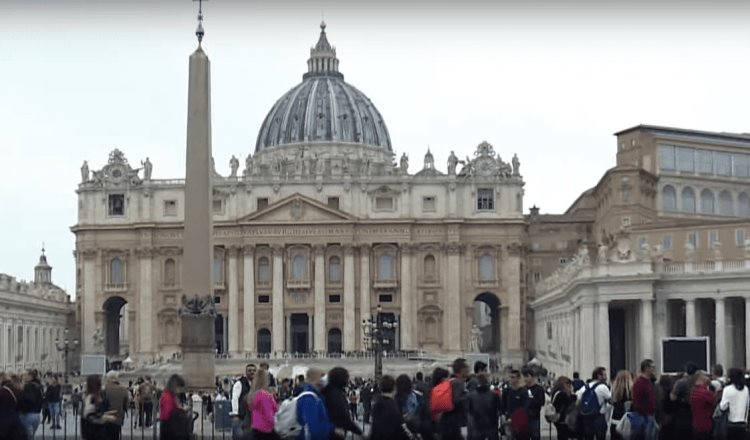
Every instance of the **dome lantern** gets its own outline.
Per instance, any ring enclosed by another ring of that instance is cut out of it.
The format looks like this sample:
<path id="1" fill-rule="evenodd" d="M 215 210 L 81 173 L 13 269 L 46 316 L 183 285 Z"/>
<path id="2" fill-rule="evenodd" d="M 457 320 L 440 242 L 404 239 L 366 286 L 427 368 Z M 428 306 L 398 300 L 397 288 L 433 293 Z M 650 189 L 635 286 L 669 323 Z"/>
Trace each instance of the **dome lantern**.
<path id="1" fill-rule="evenodd" d="M 308 72 L 302 77 L 305 79 L 311 76 L 333 76 L 343 79 L 343 75 L 338 70 L 339 59 L 336 56 L 336 49 L 328 41 L 327 36 L 325 31 L 326 25 L 323 20 L 320 25 L 321 30 L 319 39 L 317 43 L 310 51 L 310 57 L 307 62 L 308 66 Z"/>

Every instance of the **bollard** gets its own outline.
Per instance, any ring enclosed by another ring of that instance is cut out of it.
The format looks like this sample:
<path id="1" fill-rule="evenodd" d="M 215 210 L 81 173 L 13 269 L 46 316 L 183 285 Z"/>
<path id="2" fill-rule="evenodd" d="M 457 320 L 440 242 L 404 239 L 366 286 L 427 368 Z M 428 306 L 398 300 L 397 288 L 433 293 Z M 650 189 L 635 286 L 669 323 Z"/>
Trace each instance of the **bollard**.
<path id="1" fill-rule="evenodd" d="M 202 403 L 202 399 L 199 394 L 195 393 L 192 396 L 192 411 L 194 412 L 193 417 L 197 414 L 197 418 L 196 420 L 200 423 L 194 423 L 193 428 L 193 433 L 201 437 L 202 423 L 204 412 L 204 408 Z"/>

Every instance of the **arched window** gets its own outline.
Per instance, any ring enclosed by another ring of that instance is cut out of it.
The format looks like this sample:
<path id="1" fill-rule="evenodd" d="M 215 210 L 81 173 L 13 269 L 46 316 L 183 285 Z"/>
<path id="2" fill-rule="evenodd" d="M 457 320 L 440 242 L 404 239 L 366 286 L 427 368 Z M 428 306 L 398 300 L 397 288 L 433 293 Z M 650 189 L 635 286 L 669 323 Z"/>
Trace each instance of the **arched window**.
<path id="1" fill-rule="evenodd" d="M 342 352 L 342 345 L 341 330 L 337 328 L 333 328 L 328 331 L 328 354 L 332 353 L 334 354 Z"/>
<path id="2" fill-rule="evenodd" d="M 258 261 L 258 282 L 262 284 L 266 284 L 270 283 L 270 270 L 269 259 L 266 257 L 261 257 Z"/>
<path id="3" fill-rule="evenodd" d="M 734 216 L 734 203 L 732 195 L 729 191 L 724 190 L 720 193 L 719 198 L 719 214 L 726 216 Z"/>
<path id="4" fill-rule="evenodd" d="M 219 255 L 215 254 L 213 258 L 213 282 L 216 284 L 223 284 L 223 258 Z"/>
<path id="5" fill-rule="evenodd" d="M 176 283 L 176 277 L 175 260 L 169 257 L 164 264 L 164 286 L 174 286 Z"/>
<path id="6" fill-rule="evenodd" d="M 480 256 L 479 261 L 479 279 L 482 281 L 489 281 L 494 280 L 493 259 L 492 255 L 485 253 Z"/>
<path id="7" fill-rule="evenodd" d="M 696 199 L 694 190 L 690 187 L 687 187 L 682 190 L 681 200 L 682 198 L 682 212 L 696 212 Z"/>
<path id="8" fill-rule="evenodd" d="M 674 187 L 670 185 L 665 185 L 662 190 L 662 206 L 665 211 L 669 211 L 673 212 L 678 210 L 677 209 L 676 192 Z"/>
<path id="9" fill-rule="evenodd" d="M 424 259 L 423 266 L 424 278 L 427 280 L 434 280 L 436 277 L 436 258 L 432 255 L 427 255 Z"/>
<path id="10" fill-rule="evenodd" d="M 110 262 L 110 284 L 117 285 L 124 284 L 123 267 L 122 260 L 118 257 L 114 257 Z"/>
<path id="11" fill-rule="evenodd" d="M 305 280 L 306 276 L 307 268 L 307 260 L 305 256 L 300 254 L 298 254 L 293 257 L 292 262 L 292 268 L 291 279 L 296 281 L 300 281 Z"/>
<path id="12" fill-rule="evenodd" d="M 271 351 L 271 333 L 268 329 L 264 328 L 258 331 L 257 337 L 258 353 L 263 354 L 269 354 Z"/>
<path id="13" fill-rule="evenodd" d="M 714 214 L 714 195 L 712 191 L 708 189 L 702 189 L 700 197 L 701 201 L 700 208 L 701 206 L 700 212 L 706 214 Z"/>
<path id="14" fill-rule="evenodd" d="M 340 283 L 342 275 L 341 270 L 341 259 L 337 256 L 331 256 L 328 261 L 328 279 L 329 283 Z"/>
<path id="15" fill-rule="evenodd" d="M 394 275 L 393 258 L 392 254 L 383 254 L 379 256 L 378 265 L 378 275 L 380 280 L 393 280 L 395 279 Z"/>
<path id="16" fill-rule="evenodd" d="M 739 195 L 738 200 L 738 215 L 744 217 L 750 217 L 750 198 L 747 193 L 744 192 Z"/>

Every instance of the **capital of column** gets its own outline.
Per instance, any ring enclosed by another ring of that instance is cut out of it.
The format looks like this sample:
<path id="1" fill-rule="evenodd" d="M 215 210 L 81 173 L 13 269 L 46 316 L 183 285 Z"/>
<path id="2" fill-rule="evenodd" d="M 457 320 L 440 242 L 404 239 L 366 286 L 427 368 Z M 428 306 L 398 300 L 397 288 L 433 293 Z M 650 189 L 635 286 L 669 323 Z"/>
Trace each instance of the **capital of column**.
<path id="1" fill-rule="evenodd" d="M 518 242 L 514 242 L 507 245 L 506 244 L 506 248 L 509 254 L 513 256 L 518 256 L 522 254 L 524 250 L 524 245 Z"/>
<path id="2" fill-rule="evenodd" d="M 463 246 L 460 242 L 450 242 L 445 245 L 446 252 L 450 255 L 460 254 L 464 248 L 464 244 Z"/>
<path id="3" fill-rule="evenodd" d="M 354 245 L 350 243 L 346 243 L 342 245 L 343 251 L 345 255 L 353 255 L 354 249 Z"/>
<path id="4" fill-rule="evenodd" d="M 398 246 L 400 250 L 403 255 L 408 255 L 414 252 L 416 249 L 415 245 L 411 243 L 402 243 Z"/>
<path id="5" fill-rule="evenodd" d="M 371 249 L 371 245 L 368 243 L 364 243 L 366 244 L 359 244 L 359 249 L 361 254 L 369 254 L 369 253 Z"/>
<path id="6" fill-rule="evenodd" d="M 83 258 L 86 259 L 91 259 L 95 258 L 98 254 L 99 253 L 98 249 L 84 249 L 79 251 L 78 251 Z"/>
<path id="7" fill-rule="evenodd" d="M 272 252 L 274 256 L 283 256 L 284 250 L 284 246 L 282 245 L 273 245 L 272 248 Z"/>
<path id="8" fill-rule="evenodd" d="M 136 248 L 134 254 L 139 258 L 150 258 L 156 254 L 156 248 L 152 247 L 143 247 L 139 248 Z"/>
<path id="9" fill-rule="evenodd" d="M 158 255 L 171 256 L 183 255 L 183 248 L 171 247 L 158 247 L 155 251 Z"/>
<path id="10" fill-rule="evenodd" d="M 230 258 L 236 258 L 241 250 L 241 246 L 235 245 L 231 245 L 226 248 L 227 249 L 227 253 Z"/>
<path id="11" fill-rule="evenodd" d="M 315 256 L 320 256 L 324 255 L 327 247 L 327 245 L 323 244 L 314 244 L 312 247 L 313 252 Z"/>
<path id="12" fill-rule="evenodd" d="M 245 256 L 252 256 L 254 253 L 255 249 L 255 245 L 251 244 L 246 244 L 241 246 L 242 251 Z"/>

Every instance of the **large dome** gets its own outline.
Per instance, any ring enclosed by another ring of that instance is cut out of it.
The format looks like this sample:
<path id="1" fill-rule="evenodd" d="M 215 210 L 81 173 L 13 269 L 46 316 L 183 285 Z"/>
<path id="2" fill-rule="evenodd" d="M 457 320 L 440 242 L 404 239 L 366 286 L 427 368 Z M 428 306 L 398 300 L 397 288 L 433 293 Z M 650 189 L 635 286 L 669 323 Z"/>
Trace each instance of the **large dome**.
<path id="1" fill-rule="evenodd" d="M 318 43 L 311 50 L 311 55 L 308 61 L 308 71 L 303 77 L 303 81 L 285 94 L 278 100 L 267 115 L 259 132 L 255 149 L 256 153 L 275 146 L 304 143 L 352 143 L 391 150 L 391 143 L 387 128 L 380 113 L 365 94 L 344 81 L 343 75 L 338 71 L 338 62 L 335 49 L 328 42 L 325 31 L 325 23 L 321 23 L 321 33 Z"/>

